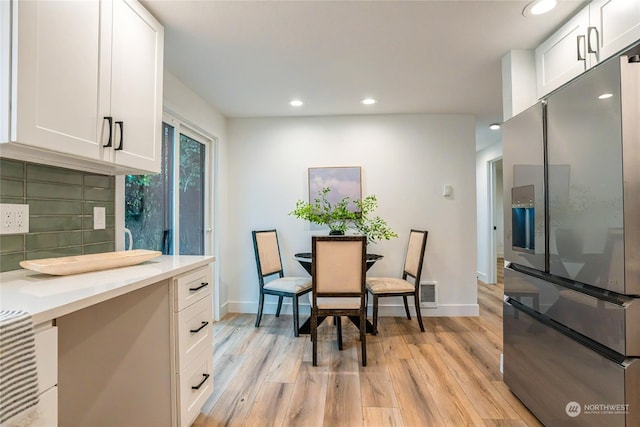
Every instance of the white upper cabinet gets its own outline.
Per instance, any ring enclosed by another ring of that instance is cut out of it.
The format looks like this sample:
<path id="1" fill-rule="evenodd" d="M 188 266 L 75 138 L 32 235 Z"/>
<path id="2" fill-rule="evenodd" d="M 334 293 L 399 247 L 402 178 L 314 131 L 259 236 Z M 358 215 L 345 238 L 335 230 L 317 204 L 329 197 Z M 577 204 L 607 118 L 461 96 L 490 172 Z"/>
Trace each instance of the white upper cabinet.
<path id="1" fill-rule="evenodd" d="M 2 105 L 9 110 L 8 119 L 2 119 L 0 154 L 31 160 L 39 156 L 44 163 L 60 164 L 62 158 L 66 166 L 83 168 L 85 159 L 92 170 L 101 169 L 109 173 L 140 172 L 160 172 L 163 39 L 163 28 L 136 0 L 86 0 L 82 1 L 13 1 L 10 8 L 3 8 L 3 24 L 8 9 L 12 26 L 10 34 L 11 57 L 2 59 L 2 68 L 10 66 L 12 71 L 6 83 L 10 90 L 10 107 L 6 107 L 9 99 L 3 94 Z"/>
<path id="2" fill-rule="evenodd" d="M 537 96 L 541 98 L 590 68 L 620 52 L 640 39 L 640 0 L 595 0 L 584 8 L 535 50 L 537 82 Z"/>
<path id="3" fill-rule="evenodd" d="M 589 41 L 591 45 L 590 54 L 594 57 L 593 61 L 599 62 L 619 52 L 640 39 L 640 0 L 595 0 L 589 5 L 590 17 Z"/>
<path id="4" fill-rule="evenodd" d="M 535 50 L 537 83 L 537 94 L 539 99 L 568 81 L 584 72 L 588 68 L 587 59 L 586 33 L 589 26 L 589 11 L 587 7 L 577 14 Z"/>
<path id="5" fill-rule="evenodd" d="M 111 115 L 114 121 L 114 163 L 124 167 L 160 172 L 162 104 L 163 27 L 135 0 L 115 0 L 113 6 L 113 29 L 111 63 Z"/>

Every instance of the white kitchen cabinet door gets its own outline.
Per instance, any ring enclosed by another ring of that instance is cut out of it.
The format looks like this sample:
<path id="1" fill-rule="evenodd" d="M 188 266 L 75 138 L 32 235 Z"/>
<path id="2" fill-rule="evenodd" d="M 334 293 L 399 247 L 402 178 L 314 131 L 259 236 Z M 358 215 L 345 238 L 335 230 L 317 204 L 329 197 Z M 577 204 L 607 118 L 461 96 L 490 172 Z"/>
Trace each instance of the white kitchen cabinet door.
<path id="1" fill-rule="evenodd" d="M 589 68 L 586 41 L 586 36 L 589 25 L 589 10 L 587 6 L 577 14 L 535 50 L 537 83 L 537 96 L 541 98 L 583 72 Z M 580 54 L 583 59 L 579 59 Z"/>
<path id="2" fill-rule="evenodd" d="M 161 143 L 163 50 L 163 28 L 137 1 L 127 0 L 114 0 L 113 5 L 113 38 L 111 72 L 111 115 L 114 121 L 114 143 L 113 160 L 117 167 L 140 169 L 160 173 Z"/>
<path id="3" fill-rule="evenodd" d="M 640 0 L 595 0 L 589 5 L 590 15 L 589 42 L 591 46 L 592 65 L 611 57 L 640 39 Z"/>
<path id="4" fill-rule="evenodd" d="M 108 110 L 108 99 L 102 96 L 108 89 L 108 79 L 100 78 L 108 72 L 108 62 L 104 62 L 104 52 L 110 51 L 110 42 L 103 37 L 99 30 L 109 19 L 109 12 L 100 1 L 95 0 L 79 2 L 55 1 L 13 1 L 12 65 L 10 141 L 34 147 L 95 159 L 102 159 L 109 155 L 102 147 L 103 114 Z"/>
<path id="5" fill-rule="evenodd" d="M 1 63 L 2 100 L 0 129 L 0 154 L 23 160 L 106 173 L 153 173 L 160 172 L 162 103 L 163 28 L 137 0 L 34 1 L 2 2 Z M 9 56 L 5 47 L 12 46 Z"/>

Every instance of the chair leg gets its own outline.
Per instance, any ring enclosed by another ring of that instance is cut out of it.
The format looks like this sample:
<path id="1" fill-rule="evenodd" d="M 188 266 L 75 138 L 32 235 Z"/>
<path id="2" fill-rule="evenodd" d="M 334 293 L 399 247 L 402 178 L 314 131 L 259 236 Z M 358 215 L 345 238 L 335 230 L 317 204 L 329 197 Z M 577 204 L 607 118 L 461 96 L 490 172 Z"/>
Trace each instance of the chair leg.
<path id="1" fill-rule="evenodd" d="M 419 299 L 417 295 L 414 295 L 414 298 L 416 310 L 416 317 L 417 317 L 421 332 L 425 332 L 421 312 L 419 305 Z"/>
<path id="2" fill-rule="evenodd" d="M 373 294 L 373 330 L 372 334 L 374 335 L 378 335 L 378 296 L 375 294 Z"/>
<path id="3" fill-rule="evenodd" d="M 405 309 L 406 315 L 408 320 L 411 320 L 411 318 L 408 306 L 407 296 L 405 294 L 403 297 Z"/>
<path id="4" fill-rule="evenodd" d="M 311 320 L 311 329 L 312 351 L 312 365 L 317 367 L 317 323 L 318 319 L 317 318 L 317 314 L 314 309 L 312 309 Z"/>
<path id="5" fill-rule="evenodd" d="M 275 316 L 275 317 L 279 317 L 281 310 L 283 300 L 283 296 L 279 296 L 277 310 Z"/>
<path id="6" fill-rule="evenodd" d="M 361 313 L 360 320 L 360 326 L 361 324 L 360 331 L 361 349 L 362 357 L 362 365 L 363 367 L 367 365 L 366 342 L 366 311 L 365 311 Z M 366 310 L 366 305 L 364 309 Z"/>
<path id="7" fill-rule="evenodd" d="M 338 346 L 338 348 L 341 352 L 343 349 L 342 330 L 341 316 L 336 316 L 337 336 Z"/>
<path id="8" fill-rule="evenodd" d="M 263 311 L 264 299 L 264 293 L 261 292 L 259 298 L 259 303 L 257 315 L 256 320 L 255 327 L 259 327 L 260 325 L 262 315 Z"/>
<path id="9" fill-rule="evenodd" d="M 294 295 L 292 299 L 293 311 L 294 336 L 297 337 L 299 336 L 299 313 L 298 300 L 298 296 Z"/>
<path id="10" fill-rule="evenodd" d="M 373 295 L 373 326 L 372 324 L 373 330 L 373 335 L 377 335 L 378 331 L 377 329 L 378 319 L 378 296 L 374 294 Z"/>

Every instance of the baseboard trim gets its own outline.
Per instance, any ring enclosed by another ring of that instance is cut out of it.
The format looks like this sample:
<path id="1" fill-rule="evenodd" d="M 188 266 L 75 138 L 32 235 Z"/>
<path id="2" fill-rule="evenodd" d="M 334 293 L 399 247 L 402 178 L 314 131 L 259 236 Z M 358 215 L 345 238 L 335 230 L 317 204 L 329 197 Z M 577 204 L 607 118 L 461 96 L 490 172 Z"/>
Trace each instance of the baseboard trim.
<path id="1" fill-rule="evenodd" d="M 229 313 L 229 302 L 226 302 L 219 307 L 219 313 L 217 313 L 216 320 L 221 320 L 225 315 Z"/>
<path id="2" fill-rule="evenodd" d="M 421 308 L 422 317 L 475 317 L 479 316 L 479 304 L 439 304 L 437 308 Z M 246 313 L 253 314 L 257 313 L 257 302 L 253 302 L 231 301 L 224 305 L 232 313 Z M 403 304 L 379 304 L 379 316 L 399 317 L 406 316 Z M 263 309 L 263 314 L 275 314 L 277 307 L 277 302 L 265 302 Z M 299 308 L 300 315 L 310 315 L 310 305 L 307 303 L 300 303 Z M 283 302 L 281 314 L 292 314 L 292 303 Z M 415 307 L 410 305 L 410 313 L 415 317 Z M 368 313 L 370 316 L 372 311 L 370 302 Z"/>
<path id="3" fill-rule="evenodd" d="M 486 274 L 479 272 L 477 272 L 477 279 L 485 283 L 488 283 L 488 276 Z"/>

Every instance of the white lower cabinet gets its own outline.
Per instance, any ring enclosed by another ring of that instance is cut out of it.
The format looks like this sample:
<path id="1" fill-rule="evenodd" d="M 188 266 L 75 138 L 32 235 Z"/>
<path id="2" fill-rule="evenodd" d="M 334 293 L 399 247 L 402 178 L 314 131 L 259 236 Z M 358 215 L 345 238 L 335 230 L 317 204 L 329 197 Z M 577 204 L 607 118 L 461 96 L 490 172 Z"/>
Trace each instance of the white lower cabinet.
<path id="1" fill-rule="evenodd" d="M 213 305 L 211 268 L 206 266 L 174 278 L 173 283 L 173 318 L 175 350 L 175 370 L 177 394 L 176 399 L 178 425 L 182 427 L 191 425 L 199 413 L 202 407 L 213 391 L 213 358 L 212 309 Z"/>
<path id="2" fill-rule="evenodd" d="M 177 374 L 177 378 L 179 393 L 179 399 L 178 403 L 180 420 L 179 426 L 189 426 L 199 414 L 202 407 L 213 391 L 213 364 L 212 349 L 207 349 L 201 353 L 191 364 Z"/>
<path id="3" fill-rule="evenodd" d="M 57 387 L 52 387 L 40 395 L 40 401 L 38 405 L 38 416 L 33 422 L 29 424 L 29 427 L 50 427 L 58 425 L 58 391 Z"/>

